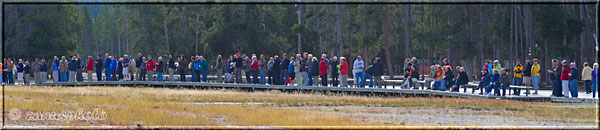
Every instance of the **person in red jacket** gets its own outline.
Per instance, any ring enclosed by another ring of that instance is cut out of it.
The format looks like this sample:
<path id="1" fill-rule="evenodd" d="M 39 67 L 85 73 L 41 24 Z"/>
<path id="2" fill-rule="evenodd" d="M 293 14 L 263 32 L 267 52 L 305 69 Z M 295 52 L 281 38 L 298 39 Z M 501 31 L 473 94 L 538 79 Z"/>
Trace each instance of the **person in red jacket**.
<path id="1" fill-rule="evenodd" d="M 563 94 L 565 98 L 568 98 L 569 92 L 569 80 L 570 68 L 567 64 L 567 62 L 568 61 L 564 60 L 563 59 L 562 64 L 564 67 L 562 72 L 561 73 L 561 79 L 563 91 Z"/>
<path id="2" fill-rule="evenodd" d="M 321 85 L 324 86 L 328 86 L 327 79 L 327 73 L 328 63 L 326 62 L 324 57 L 322 57 L 320 62 L 319 65 L 319 75 L 321 79 Z"/>
<path id="3" fill-rule="evenodd" d="M 154 72 L 154 68 L 156 64 L 153 60 L 151 55 L 149 56 L 148 57 L 148 61 L 146 62 L 147 66 L 146 67 L 147 74 L 147 78 L 148 80 L 146 81 L 153 81 L 153 77 L 152 77 Z"/>
<path id="4" fill-rule="evenodd" d="M 346 87 L 348 86 L 347 82 L 348 74 L 348 62 L 347 62 L 345 57 L 340 57 L 340 62 L 341 64 L 337 67 L 340 71 L 340 77 L 339 79 L 340 83 L 340 87 Z"/>
<path id="5" fill-rule="evenodd" d="M 258 84 L 259 83 L 258 74 L 258 69 L 259 69 L 257 57 L 254 55 L 252 56 L 251 69 L 251 73 L 253 78 L 252 82 L 255 84 Z"/>
<path id="6" fill-rule="evenodd" d="M 94 58 L 93 60 L 92 56 L 88 56 L 88 60 L 86 68 L 87 75 L 88 81 L 92 81 L 92 72 L 94 68 Z"/>

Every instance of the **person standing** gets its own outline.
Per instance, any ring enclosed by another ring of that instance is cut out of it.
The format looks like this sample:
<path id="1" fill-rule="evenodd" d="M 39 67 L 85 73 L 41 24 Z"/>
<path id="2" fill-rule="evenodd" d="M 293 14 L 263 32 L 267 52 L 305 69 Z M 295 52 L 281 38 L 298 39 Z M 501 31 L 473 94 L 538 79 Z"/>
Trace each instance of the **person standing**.
<path id="1" fill-rule="evenodd" d="M 300 54 L 297 54 L 295 60 L 293 62 L 295 78 L 295 82 L 297 86 L 302 86 L 303 84 L 303 78 L 301 70 L 302 68 L 302 59 Z M 335 66 L 334 64 L 333 66 Z M 334 68 L 333 70 L 335 70 Z"/>
<path id="2" fill-rule="evenodd" d="M 62 55 L 60 65 L 59 71 L 60 69 L 60 78 L 61 82 L 67 82 L 68 80 L 68 65 L 69 63 L 64 55 L 63 57 Z"/>
<path id="3" fill-rule="evenodd" d="M 274 58 L 273 67 L 272 65 L 273 77 L 273 81 L 272 81 L 274 85 L 282 85 L 280 84 L 281 80 L 280 78 L 281 74 L 280 76 L 281 70 L 281 62 L 282 62 L 280 58 L 279 59 L 278 55 L 275 55 Z"/>
<path id="4" fill-rule="evenodd" d="M 305 86 L 311 86 L 313 81 L 312 80 L 312 75 L 309 69 L 310 68 L 310 64 L 313 56 L 311 55 L 313 54 L 308 54 L 303 60 L 303 66 L 305 73 L 304 75 L 303 73 L 303 79 L 306 79 L 303 82 Z"/>
<path id="5" fill-rule="evenodd" d="M 562 64 L 564 67 L 564 68 L 561 73 L 561 82 L 563 93 L 563 97 L 568 98 L 569 96 L 569 85 L 570 71 L 571 69 L 567 63 L 567 61 L 563 59 Z"/>
<path id="6" fill-rule="evenodd" d="M 562 93 L 563 91 L 561 85 L 561 74 L 563 70 L 563 66 L 557 59 L 553 59 L 552 62 L 553 66 L 553 70 L 549 70 L 547 71 L 551 74 L 550 78 L 551 77 L 553 81 L 553 95 L 557 97 L 563 97 Z"/>
<path id="7" fill-rule="evenodd" d="M 340 60 L 341 64 L 339 64 L 337 68 L 339 69 L 340 73 L 340 87 L 345 87 L 349 86 L 346 84 L 348 84 L 347 80 L 348 76 L 348 64 L 345 57 L 340 57 Z"/>
<path id="8" fill-rule="evenodd" d="M 267 63 L 268 77 L 268 81 L 267 81 L 269 85 L 273 85 L 274 71 L 273 72 L 274 58 L 272 57 L 270 57 L 268 62 Z"/>
<path id="9" fill-rule="evenodd" d="M 189 82 L 196 82 L 198 77 L 197 76 L 196 67 L 194 66 L 198 65 L 196 63 L 197 61 L 195 56 L 191 56 L 191 59 L 188 66 L 189 69 L 191 74 L 191 81 Z"/>
<path id="10" fill-rule="evenodd" d="M 165 69 L 166 64 L 164 63 L 162 59 L 163 59 L 162 56 L 159 56 L 158 59 L 158 64 L 157 62 L 158 66 L 156 67 L 157 75 L 157 81 L 162 82 L 163 80 L 163 73 Z"/>
<path id="11" fill-rule="evenodd" d="M 259 67 L 258 63 L 259 64 L 256 56 L 252 56 L 252 61 L 251 59 L 250 65 L 249 63 L 251 69 L 250 70 L 252 77 L 253 78 L 251 83 L 256 84 L 260 83 L 259 82 L 258 75 Z"/>
<path id="12" fill-rule="evenodd" d="M 591 72 L 592 74 L 592 68 L 590 67 L 588 62 L 584 62 L 584 66 L 582 70 L 582 76 L 581 76 L 583 81 L 584 81 L 585 88 L 586 90 L 586 94 L 587 94 L 591 93 L 591 87 L 592 77 Z"/>
<path id="13" fill-rule="evenodd" d="M 372 74 L 375 83 L 374 84 L 375 87 L 378 88 L 383 88 L 383 83 L 381 79 L 381 77 L 383 74 L 383 64 L 380 57 L 376 57 L 373 66 L 373 76 Z M 413 66 L 415 62 L 416 64 L 416 58 L 414 58 L 413 62 Z M 418 77 L 418 74 L 417 75 Z M 412 78 L 411 79 L 412 81 Z"/>
<path id="14" fill-rule="evenodd" d="M 517 60 L 516 63 L 516 65 L 513 70 L 513 85 L 520 86 L 521 86 L 522 79 L 523 67 L 520 62 L 520 61 Z"/>
<path id="15" fill-rule="evenodd" d="M 87 78 L 88 81 L 92 81 L 93 80 L 92 78 L 92 74 L 93 76 L 92 72 L 94 68 L 94 58 L 93 60 L 92 56 L 88 56 L 88 60 L 86 68 Z"/>
<path id="16" fill-rule="evenodd" d="M 26 60 L 24 66 L 24 75 L 23 80 L 24 78 L 24 83 L 25 85 L 29 85 L 30 84 L 30 80 L 29 79 L 31 76 L 32 68 L 29 62 L 29 61 Z"/>
<path id="17" fill-rule="evenodd" d="M 221 55 L 218 55 L 216 60 L 215 65 L 217 75 L 216 79 L 217 77 L 217 83 L 223 83 L 223 71 L 225 67 L 224 67 L 226 63 L 223 60 Z"/>
<path id="18" fill-rule="evenodd" d="M 112 59 L 108 54 L 107 52 L 105 55 L 104 67 L 105 71 L 105 77 L 106 81 L 112 81 L 111 74 L 112 76 L 112 73 L 110 67 L 112 60 L 110 59 Z"/>
<path id="19" fill-rule="evenodd" d="M 54 59 L 52 63 L 52 76 L 54 83 L 57 83 L 58 82 L 60 78 L 59 73 L 59 68 L 60 62 L 57 56 L 54 56 Z"/>
<path id="20" fill-rule="evenodd" d="M 77 63 L 76 56 L 71 56 L 71 61 L 69 63 L 69 82 L 76 82 L 77 68 Z M 35 71 L 35 67 L 33 67 L 34 69 Z"/>
<path id="21" fill-rule="evenodd" d="M 8 77 L 7 82 L 9 84 L 14 84 L 13 70 L 15 65 L 14 64 L 12 60 L 10 59 L 12 58 L 8 58 L 7 62 L 6 66 L 7 64 L 7 69 L 6 74 L 7 72 L 7 79 Z"/>
<path id="22" fill-rule="evenodd" d="M 129 75 L 129 79 L 127 79 L 133 81 L 134 79 L 134 75 L 137 68 L 136 67 L 137 64 L 136 63 L 135 59 L 133 57 L 129 57 L 129 63 L 128 67 L 129 73 L 128 71 Z"/>
<path id="23" fill-rule="evenodd" d="M 139 70 L 140 68 L 140 72 L 138 77 L 141 78 L 138 80 L 142 81 L 146 81 L 147 72 L 146 67 L 148 66 L 146 57 L 142 57 L 142 61 L 140 62 L 141 64 Z"/>
<path id="24" fill-rule="evenodd" d="M 534 63 L 532 66 L 531 70 L 532 82 L 533 87 L 535 91 L 533 94 L 537 95 L 538 94 L 539 84 L 538 84 L 539 82 L 541 70 L 541 67 L 540 67 L 538 59 L 533 59 L 533 63 Z"/>
<path id="25" fill-rule="evenodd" d="M 286 84 L 286 80 L 288 76 L 288 67 L 290 63 L 290 61 L 287 56 L 287 53 L 283 53 L 281 62 L 281 66 L 280 70 L 281 68 L 280 77 L 280 85 L 284 85 Z"/>
<path id="26" fill-rule="evenodd" d="M 331 61 L 330 63 L 329 61 L 329 67 L 330 65 L 332 69 L 331 69 L 332 85 L 332 86 L 336 86 L 337 87 L 339 83 L 339 79 L 338 81 L 339 75 L 339 70 L 337 66 L 339 65 L 339 62 L 337 56 L 333 56 L 332 60 Z"/>
<path id="27" fill-rule="evenodd" d="M 122 74 L 124 78 L 125 81 L 130 80 L 130 66 L 129 68 L 130 64 L 130 59 L 128 55 L 124 55 L 124 57 L 122 61 L 122 64 L 121 64 L 123 68 L 122 70 Z"/>
<path id="28" fill-rule="evenodd" d="M 306 86 L 308 83 L 308 66 L 307 62 L 309 62 L 310 61 L 308 57 L 308 53 L 306 52 L 304 52 L 302 56 L 303 56 L 300 60 L 299 58 L 301 66 L 300 67 L 300 71 L 302 75 L 302 84 L 300 85 Z M 336 66 L 338 65 L 333 65 Z"/>
<path id="29" fill-rule="evenodd" d="M 142 77 L 141 70 L 145 70 L 145 68 L 144 67 L 140 67 L 144 64 L 146 64 L 143 61 L 143 57 L 142 53 L 138 53 L 137 55 L 138 57 L 136 61 L 136 69 L 137 67 L 135 74 L 137 74 L 138 80 L 141 80 L 141 75 Z"/>
<path id="30" fill-rule="evenodd" d="M 123 70 L 124 69 L 123 64 L 124 64 L 123 62 L 123 58 L 118 58 L 117 63 L 117 81 L 123 81 L 124 77 Z"/>
<path id="31" fill-rule="evenodd" d="M 40 84 L 42 84 L 46 82 L 47 80 L 48 75 L 47 72 L 48 66 L 45 59 L 42 59 L 40 63 Z"/>
<path id="32" fill-rule="evenodd" d="M 103 60 L 101 57 L 101 55 L 98 55 L 96 61 L 95 60 L 96 75 L 97 81 L 101 81 L 103 80 L 102 77 L 102 71 L 104 67 Z"/>
<path id="33" fill-rule="evenodd" d="M 327 73 L 328 63 L 326 62 L 324 57 L 322 57 L 320 62 L 319 65 L 319 75 L 321 79 L 321 85 L 326 87 L 327 85 L 328 87 L 327 80 Z"/>
<path id="34" fill-rule="evenodd" d="M 596 96 L 596 94 L 600 94 L 598 91 L 599 90 L 598 87 L 599 83 L 597 82 L 599 81 L 598 78 L 598 69 L 599 65 L 598 63 L 594 63 L 593 67 L 594 67 L 593 71 L 592 72 L 592 94 L 594 99 Z M 600 95 L 599 96 L 600 98 Z"/>
<path id="35" fill-rule="evenodd" d="M 578 78 L 578 69 L 576 67 L 575 61 L 570 64 L 570 73 L 567 75 L 571 76 L 569 78 L 570 89 L 571 95 L 573 98 L 577 98 L 578 96 L 578 88 L 577 84 Z"/>
<path id="36" fill-rule="evenodd" d="M 356 87 L 364 87 L 365 82 L 365 78 L 363 74 L 364 67 L 364 63 L 362 59 L 361 60 L 361 56 L 357 56 L 356 60 L 355 60 L 353 65 L 353 69 L 355 80 Z"/>
<path id="37" fill-rule="evenodd" d="M 259 63 L 260 78 L 260 82 L 258 83 L 262 84 L 266 84 L 266 80 L 265 78 L 266 76 L 267 62 L 265 59 L 264 54 L 262 54 L 261 53 L 260 58 L 258 65 Z"/>
<path id="38" fill-rule="evenodd" d="M 155 61 L 153 60 L 151 55 L 149 55 L 147 59 L 148 59 L 146 63 L 147 64 L 146 68 L 147 78 L 148 81 L 153 81 L 154 79 L 153 80 L 154 69 L 156 65 Z"/>
<path id="39" fill-rule="evenodd" d="M 110 69 L 112 74 L 111 78 L 112 80 L 110 81 L 119 81 L 117 74 L 118 76 L 118 62 L 116 58 L 116 56 L 112 56 L 110 64 Z"/>
<path id="40" fill-rule="evenodd" d="M 169 54 L 168 57 L 168 69 L 167 71 L 169 75 L 169 79 L 170 81 L 174 81 L 175 77 L 174 79 L 175 68 L 176 69 L 175 61 L 173 57 L 173 54 Z"/>
<path id="41" fill-rule="evenodd" d="M 206 59 L 204 58 L 202 57 L 204 56 L 200 56 L 200 67 L 202 75 L 202 82 L 205 82 L 206 84 L 207 80 L 208 68 L 208 63 Z"/>
<path id="42" fill-rule="evenodd" d="M 532 73 L 531 75 L 533 64 L 532 65 L 531 60 L 528 58 L 526 58 L 525 69 L 524 67 L 523 76 L 523 82 L 524 86 L 529 87 L 533 86 L 532 85 Z M 530 92 L 525 92 L 528 93 Z"/>
<path id="43" fill-rule="evenodd" d="M 23 61 L 22 59 L 18 59 L 17 70 L 17 84 L 24 84 L 23 75 L 24 77 L 24 66 Z"/>
<path id="44" fill-rule="evenodd" d="M 177 70 L 179 71 L 180 76 L 180 80 L 181 82 L 185 82 L 186 78 L 185 73 L 186 75 L 186 71 L 185 69 L 187 68 L 187 64 L 185 60 L 183 55 L 179 57 L 178 58 L 178 64 L 177 68 L 178 66 Z"/>
<path id="45" fill-rule="evenodd" d="M 4 68 L 2 67 L 5 67 L 3 63 L 0 63 L 0 85 L 2 85 L 3 81 Z"/>
<path id="46" fill-rule="evenodd" d="M 235 54 L 235 58 L 236 57 L 234 60 L 235 64 L 235 70 L 234 68 L 235 73 L 235 75 L 234 73 L 236 83 L 239 84 L 243 83 L 242 80 L 242 73 L 244 60 L 243 59 L 241 56 L 241 55 L 239 52 Z"/>
<path id="47" fill-rule="evenodd" d="M 319 62 L 317 58 L 315 57 L 314 56 L 311 62 L 310 69 L 308 70 L 310 70 L 312 74 L 311 77 L 312 75 L 312 79 L 313 83 L 312 86 L 319 86 L 319 71 L 320 73 L 319 66 Z"/>

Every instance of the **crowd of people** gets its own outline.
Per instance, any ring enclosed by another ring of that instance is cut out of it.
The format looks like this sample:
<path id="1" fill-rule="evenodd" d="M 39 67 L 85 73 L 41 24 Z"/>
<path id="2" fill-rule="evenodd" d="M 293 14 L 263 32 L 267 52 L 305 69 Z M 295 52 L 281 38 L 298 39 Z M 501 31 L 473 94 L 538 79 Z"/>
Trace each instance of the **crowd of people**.
<path id="1" fill-rule="evenodd" d="M 103 57 L 99 54 L 95 59 L 89 55 L 85 61 L 78 55 L 66 57 L 60 57 L 54 56 L 52 60 L 40 59 L 36 58 L 31 62 L 26 59 L 18 59 L 16 64 L 11 58 L 3 59 L 1 74 L 4 84 L 42 84 L 47 81 L 49 76 L 55 82 L 81 82 L 85 80 L 90 81 L 129 81 L 133 80 L 144 81 L 163 81 L 167 80 L 174 81 L 178 72 L 180 82 L 207 82 L 209 70 L 216 74 L 216 82 L 221 83 L 287 85 L 349 87 L 348 80 L 350 65 L 346 58 L 334 56 L 329 58 L 324 54 L 319 58 L 306 52 L 289 56 L 285 53 L 267 58 L 264 54 L 245 55 L 238 52 L 225 59 L 219 54 L 210 66 L 208 62 L 203 56 L 191 56 L 188 62 L 183 55 L 176 57 L 171 54 L 154 59 L 151 55 L 145 57 L 139 52 L 136 57 L 125 55 L 121 57 L 111 56 L 107 53 Z M 475 90 L 480 90 L 480 94 L 485 95 L 506 96 L 506 90 L 511 85 L 533 87 L 533 95 L 538 94 L 541 69 L 538 59 L 525 58 L 525 66 L 516 60 L 516 66 L 511 68 L 507 67 L 503 68 L 497 59 L 492 62 L 484 61 L 483 67 L 478 75 L 480 80 Z M 586 94 L 592 93 L 594 99 L 598 91 L 598 63 L 594 63 L 592 67 L 586 61 L 583 65 L 583 69 L 579 72 L 574 61 L 569 64 L 565 59 L 561 62 L 558 58 L 552 60 L 552 69 L 548 70 L 553 90 L 551 96 L 560 97 L 578 97 L 577 87 L 577 81 L 583 81 L 585 86 Z M 452 67 L 447 59 L 443 59 L 441 64 L 430 65 L 428 74 L 425 78 L 426 86 L 433 90 L 458 92 L 461 85 L 469 83 L 469 77 L 465 69 L 460 66 Z M 361 56 L 357 56 L 352 63 L 352 71 L 355 87 L 365 88 L 366 79 L 370 79 L 368 84 L 370 88 L 383 88 L 383 81 L 384 67 L 380 57 L 373 58 L 372 65 L 366 66 Z M 405 59 L 403 70 L 406 88 L 418 89 L 415 84 L 420 80 L 419 69 L 420 64 L 415 57 Z M 513 95 L 521 95 L 520 89 L 514 88 Z M 83 72 L 87 74 L 87 78 L 83 78 Z M 192 78 L 185 78 L 189 73 Z M 96 78 L 92 79 L 95 73 Z M 15 73 L 17 82 L 15 82 Z"/>

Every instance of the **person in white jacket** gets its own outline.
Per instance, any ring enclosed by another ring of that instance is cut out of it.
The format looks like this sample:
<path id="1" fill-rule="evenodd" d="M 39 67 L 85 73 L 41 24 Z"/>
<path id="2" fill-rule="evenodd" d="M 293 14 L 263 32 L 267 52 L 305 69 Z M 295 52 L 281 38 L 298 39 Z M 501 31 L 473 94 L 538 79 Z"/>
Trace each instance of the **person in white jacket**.
<path id="1" fill-rule="evenodd" d="M 361 57 L 362 56 L 357 56 L 356 60 L 354 61 L 353 68 L 354 75 L 355 79 L 355 83 L 357 87 L 364 87 L 365 83 L 365 78 L 363 73 L 364 67 L 364 63 Z"/>

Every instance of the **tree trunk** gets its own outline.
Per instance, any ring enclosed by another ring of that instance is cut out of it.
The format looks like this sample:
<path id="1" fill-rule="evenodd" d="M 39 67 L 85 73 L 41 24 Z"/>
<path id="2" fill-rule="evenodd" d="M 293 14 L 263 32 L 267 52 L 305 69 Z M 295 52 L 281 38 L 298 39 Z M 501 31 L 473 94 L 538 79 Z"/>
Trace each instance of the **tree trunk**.
<path id="1" fill-rule="evenodd" d="M 343 44 L 341 42 L 341 27 L 342 29 L 341 25 L 341 21 L 342 21 L 340 12 L 339 7 L 341 5 L 337 4 L 335 5 L 336 21 L 336 27 L 335 25 L 336 31 L 336 43 L 339 44 L 340 49 L 339 51 L 339 55 L 342 56 L 343 56 Z"/>
<path id="2" fill-rule="evenodd" d="M 297 45 L 298 47 L 297 53 L 299 54 L 302 53 L 301 38 L 301 37 L 300 33 L 297 33 L 297 37 L 298 41 Z M 299 6 L 299 9 L 297 15 L 298 13 L 297 17 L 298 15 L 298 24 L 303 24 L 301 23 L 301 19 L 302 11 L 303 11 L 301 6 Z"/>
<path id="3" fill-rule="evenodd" d="M 411 53 L 410 36 L 410 30 L 409 32 L 411 19 L 410 12 L 410 5 L 405 5 L 404 24 L 405 46 L 405 57 L 411 57 Z"/>
<path id="4" fill-rule="evenodd" d="M 171 53 L 170 52 L 170 47 L 168 34 L 167 31 L 168 33 L 167 21 L 165 18 L 163 21 L 164 29 L 164 33 L 166 40 L 167 54 Z"/>
<path id="5" fill-rule="evenodd" d="M 388 40 L 389 31 L 388 33 L 389 18 L 386 12 L 388 11 L 388 9 L 386 5 L 383 6 L 383 11 L 384 15 L 382 15 L 382 22 L 383 38 L 385 47 L 384 50 L 386 55 L 386 59 L 387 67 L 390 78 L 391 79 L 393 79 L 394 75 L 394 72 L 392 68 L 391 55 L 390 50 L 390 46 Z"/>

